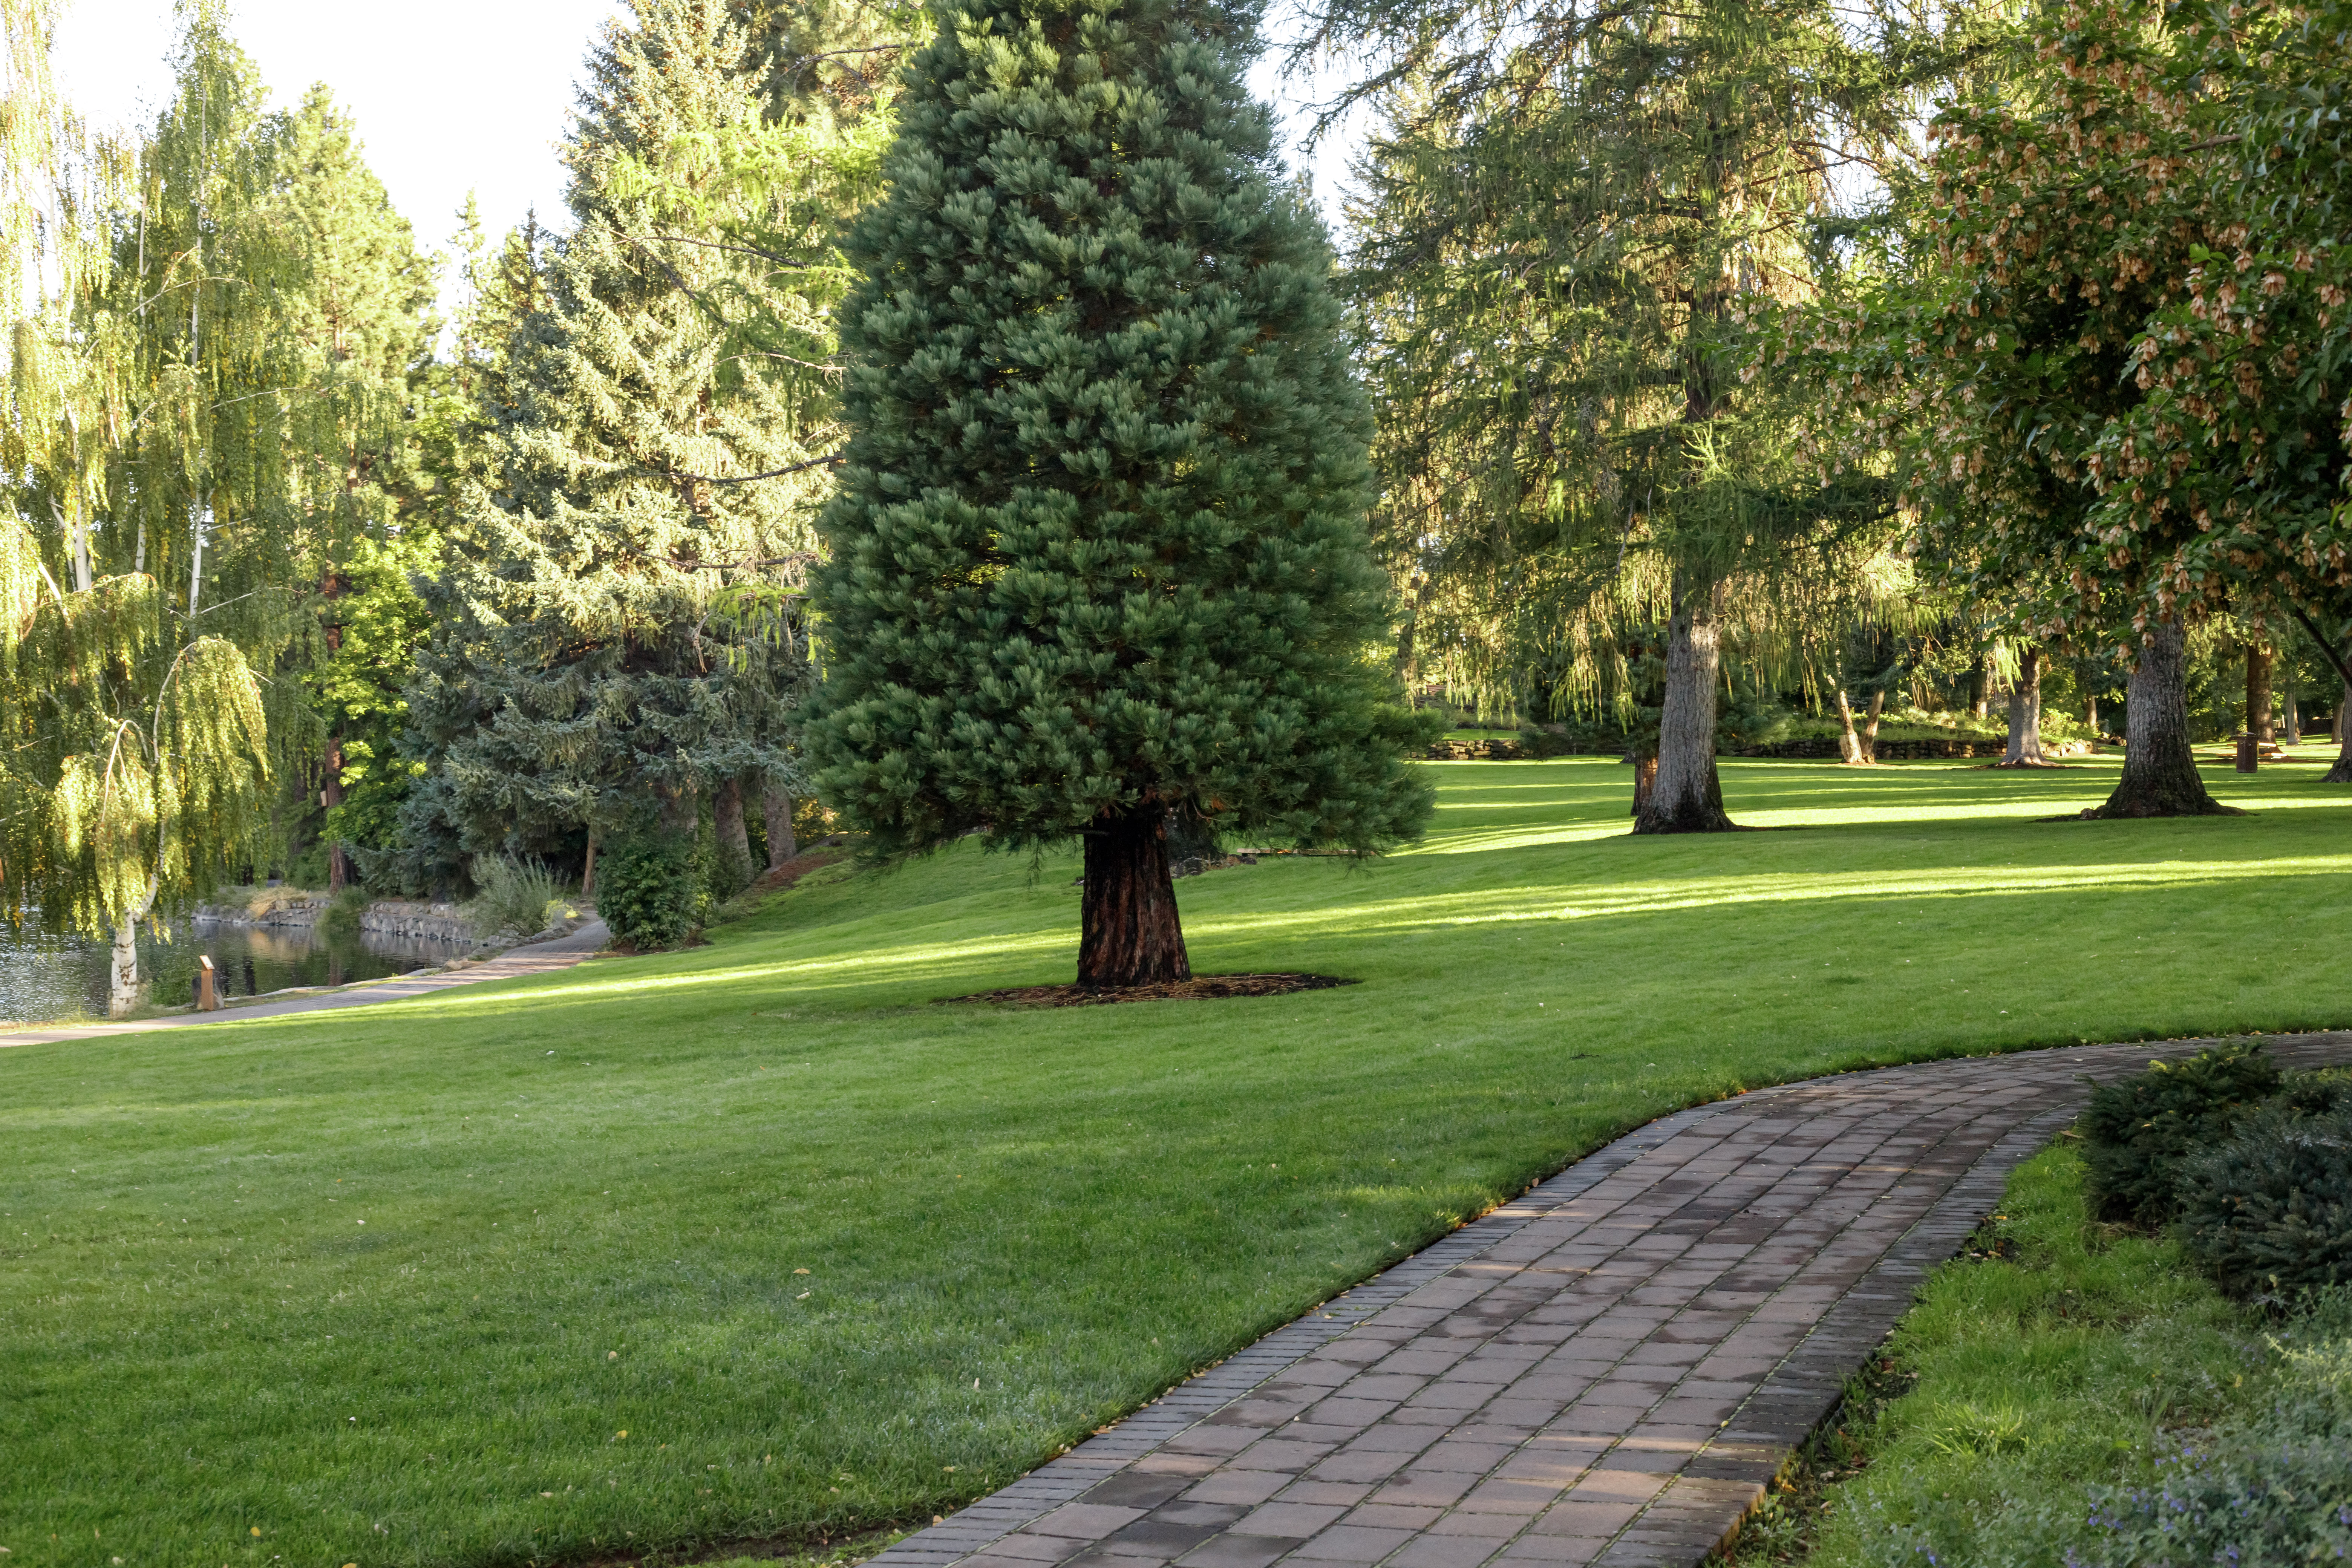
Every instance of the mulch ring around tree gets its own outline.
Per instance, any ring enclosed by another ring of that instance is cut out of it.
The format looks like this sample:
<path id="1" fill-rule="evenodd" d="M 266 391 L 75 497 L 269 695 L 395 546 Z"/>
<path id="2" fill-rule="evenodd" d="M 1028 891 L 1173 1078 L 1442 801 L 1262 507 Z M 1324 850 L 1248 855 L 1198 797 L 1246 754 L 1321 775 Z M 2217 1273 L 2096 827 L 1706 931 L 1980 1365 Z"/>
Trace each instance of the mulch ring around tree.
<path id="1" fill-rule="evenodd" d="M 1036 1007 L 1088 1005 L 1160 1000 L 1206 999 L 1275 995 L 1360 984 L 1352 979 L 1299 973 L 1198 975 L 1186 980 L 1121 987 L 1098 987 L 1072 984 L 1019 987 L 940 999 L 939 1005 L 988 1003 Z"/>

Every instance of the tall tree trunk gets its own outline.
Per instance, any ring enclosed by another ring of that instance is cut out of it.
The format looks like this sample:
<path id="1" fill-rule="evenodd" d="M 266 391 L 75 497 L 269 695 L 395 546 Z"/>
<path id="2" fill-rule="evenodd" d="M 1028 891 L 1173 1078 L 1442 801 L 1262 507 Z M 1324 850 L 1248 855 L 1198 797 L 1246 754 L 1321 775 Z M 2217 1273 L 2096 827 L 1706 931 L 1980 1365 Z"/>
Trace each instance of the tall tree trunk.
<path id="1" fill-rule="evenodd" d="M 2258 745 L 2274 741 L 2274 729 L 2272 717 L 2272 650 L 2261 645 L 2250 643 L 2246 647 L 2246 680 L 2245 731 L 2254 736 Z"/>
<path id="2" fill-rule="evenodd" d="M 2042 749 L 2039 729 L 2041 706 L 2039 648 L 2028 646 L 2020 654 L 2018 677 L 2012 684 L 2009 702 L 2009 732 L 2006 751 L 2000 767 L 2026 767 L 2049 765 Z"/>
<path id="3" fill-rule="evenodd" d="M 665 837 L 682 839 L 690 851 L 698 831 L 698 798 L 695 787 L 689 784 L 679 788 L 657 787 L 659 829 Z"/>
<path id="4" fill-rule="evenodd" d="M 588 827 L 582 881 L 582 900 L 589 900 L 594 898 L 594 879 L 598 845 L 597 830 L 592 823 Z"/>
<path id="5" fill-rule="evenodd" d="M 2323 778 L 2323 782 L 2337 784 L 2352 783 L 2352 721 L 2347 721 L 2347 710 L 2352 710 L 2352 681 L 2347 681 L 2337 702 L 2331 737 L 2339 743 L 2339 755 Z"/>
<path id="6" fill-rule="evenodd" d="M 321 804 L 330 816 L 324 828 L 328 836 L 329 893 L 340 893 L 350 881 L 349 862 L 345 845 L 335 834 L 331 814 L 344 800 L 340 775 L 343 766 L 342 740 L 339 734 L 329 738 L 324 757 Z"/>
<path id="7" fill-rule="evenodd" d="M 1882 688 L 1874 691 L 1867 708 L 1865 721 L 1860 740 L 1862 755 L 1864 762 L 1874 763 L 1876 739 L 1885 700 L 1885 690 Z"/>
<path id="8" fill-rule="evenodd" d="M 772 870 L 796 856 L 797 848 L 793 820 L 793 800 L 789 795 L 772 785 L 763 786 L 762 798 L 769 868 Z"/>
<path id="9" fill-rule="evenodd" d="M 753 871 L 741 782 L 739 778 L 729 778 L 719 785 L 713 801 L 716 851 L 723 865 L 723 879 L 730 893 L 750 883 Z"/>
<path id="10" fill-rule="evenodd" d="M 1720 633 L 1717 612 L 1724 585 L 1677 566 L 1674 581 L 1674 607 L 1669 625 L 1666 675 L 1659 727 L 1657 778 L 1633 830 L 1638 834 L 1733 830 L 1736 826 L 1724 809 L 1714 751 Z"/>
<path id="11" fill-rule="evenodd" d="M 1874 755 L 1864 752 L 1855 728 L 1853 708 L 1847 692 L 1842 688 L 1836 692 L 1836 703 L 1841 721 L 1840 752 L 1842 763 L 1850 765 L 1866 764 L 1874 761 Z"/>
<path id="12" fill-rule="evenodd" d="M 2186 700 L 2185 628 L 2177 621 L 2158 625 L 2152 642 L 2143 646 L 2126 692 L 2126 758 L 2118 784 L 2105 804 L 2085 815 L 2107 819 L 2233 814 L 2209 795 L 2200 776 L 2189 738 Z"/>
<path id="13" fill-rule="evenodd" d="M 2085 699 L 2085 724 L 2095 739 L 2099 729 L 2098 700 L 2095 695 L 2087 695 Z"/>
<path id="14" fill-rule="evenodd" d="M 1988 664 L 1985 656 L 1979 651 L 1969 672 L 1969 705 L 1972 716 L 1980 719 L 1987 717 L 1989 710 L 1988 684 Z"/>
<path id="15" fill-rule="evenodd" d="M 151 910 L 157 890 L 157 881 L 152 876 L 138 904 L 118 914 L 113 933 L 110 965 L 109 1017 L 129 1016 L 142 1003 L 146 994 L 140 977 L 136 942 L 137 927 Z"/>
<path id="16" fill-rule="evenodd" d="M 1149 800 L 1129 811 L 1103 817 L 1084 837 L 1085 859 L 1078 985 L 1093 987 L 1140 985 L 1190 979 L 1191 972 L 1181 928 L 1165 839 L 1166 811 Z"/>
<path id="17" fill-rule="evenodd" d="M 2283 708 L 2285 743 L 2291 745 L 2300 744 L 2302 728 L 2298 700 L 2299 694 L 2294 667 L 2291 662 L 2288 668 Z"/>

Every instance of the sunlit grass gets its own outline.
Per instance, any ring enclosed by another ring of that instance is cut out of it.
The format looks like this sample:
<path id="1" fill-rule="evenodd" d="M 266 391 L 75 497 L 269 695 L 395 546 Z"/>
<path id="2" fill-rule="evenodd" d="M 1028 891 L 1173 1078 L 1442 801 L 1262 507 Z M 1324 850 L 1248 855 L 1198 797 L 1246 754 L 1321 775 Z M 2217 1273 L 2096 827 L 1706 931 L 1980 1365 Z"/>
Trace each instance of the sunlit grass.
<path id="1" fill-rule="evenodd" d="M 354 1011 L 0 1052 L 0 1542 L 13 1563 L 517 1563 L 928 1521 L 1627 1126 L 1689 1100 L 1850 1065 L 2057 1041 L 2345 1023 L 2352 816 L 2303 764 L 2208 778 L 2246 817 L 2152 823 L 2047 822 L 2105 795 L 2113 763 L 2027 775 L 1940 764 L 1727 763 L 1733 814 L 1784 831 L 1639 840 L 1623 832 L 1631 769 L 1591 759 L 1435 765 L 1442 807 L 1428 841 L 1371 864 L 1286 857 L 1179 883 L 1194 965 L 1204 972 L 1304 968 L 1364 983 L 1280 998 L 1045 1011 L 933 1005 L 939 997 L 1070 978 L 1076 940 L 1076 860 L 988 858 L 967 844 L 899 871 L 796 889 L 702 948 Z"/>

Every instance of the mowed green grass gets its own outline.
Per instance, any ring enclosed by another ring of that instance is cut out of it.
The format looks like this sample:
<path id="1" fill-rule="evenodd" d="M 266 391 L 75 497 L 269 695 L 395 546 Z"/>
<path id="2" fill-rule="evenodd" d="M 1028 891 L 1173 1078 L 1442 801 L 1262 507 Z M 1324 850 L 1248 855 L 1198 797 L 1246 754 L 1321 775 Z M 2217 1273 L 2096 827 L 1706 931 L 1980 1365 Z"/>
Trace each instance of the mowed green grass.
<path id="1" fill-rule="evenodd" d="M 1581 760 L 1434 766 L 1441 804 L 1428 840 L 1373 865 L 1286 858 L 1179 884 L 1199 971 L 1311 969 L 1363 984 L 1278 998 L 1041 1010 L 932 1005 L 937 997 L 1070 978 L 1076 949 L 1075 861 L 990 858 L 968 845 L 904 869 L 798 889 L 699 949 L 367 1010 L 0 1050 L 0 1542 L 10 1564 L 550 1563 L 919 1521 L 1004 1481 L 1186 1375 L 1632 1125 L 1683 1103 L 1843 1067 L 2068 1040 L 2352 1024 L 2352 791 L 2319 785 L 2316 764 L 2209 776 L 2249 816 L 2129 825 L 2038 822 L 2104 797 L 2114 763 L 2028 775 L 1956 766 L 1727 763 L 1726 796 L 1753 834 L 1638 840 L 1624 834 L 1630 769 Z"/>

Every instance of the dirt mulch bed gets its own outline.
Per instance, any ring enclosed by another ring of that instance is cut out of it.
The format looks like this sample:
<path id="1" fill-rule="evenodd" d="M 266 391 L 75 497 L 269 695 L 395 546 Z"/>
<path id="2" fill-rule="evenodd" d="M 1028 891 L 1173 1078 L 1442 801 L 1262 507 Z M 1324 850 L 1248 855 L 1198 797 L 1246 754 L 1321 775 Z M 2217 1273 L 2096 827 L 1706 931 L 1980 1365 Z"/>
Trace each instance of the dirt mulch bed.
<path id="1" fill-rule="evenodd" d="M 1106 1005 L 1141 1001 L 1265 996 L 1355 984 L 1357 980 L 1298 973 L 1197 975 L 1189 980 L 1125 987 L 1090 987 L 1075 984 L 1034 986 L 1000 990 L 940 1000 L 940 1005 L 989 1003 L 1043 1007 Z"/>

